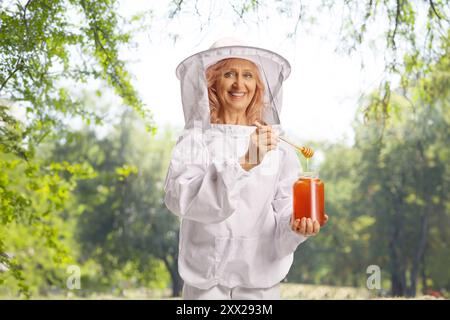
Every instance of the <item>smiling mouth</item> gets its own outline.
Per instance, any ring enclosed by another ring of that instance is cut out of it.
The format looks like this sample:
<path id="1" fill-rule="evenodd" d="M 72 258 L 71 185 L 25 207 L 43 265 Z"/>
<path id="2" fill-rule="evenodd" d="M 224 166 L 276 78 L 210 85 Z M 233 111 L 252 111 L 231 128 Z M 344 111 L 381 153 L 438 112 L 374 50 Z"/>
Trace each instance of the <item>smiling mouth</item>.
<path id="1" fill-rule="evenodd" d="M 244 97 L 246 93 L 244 92 L 228 92 L 231 97 L 234 98 L 240 98 Z"/>

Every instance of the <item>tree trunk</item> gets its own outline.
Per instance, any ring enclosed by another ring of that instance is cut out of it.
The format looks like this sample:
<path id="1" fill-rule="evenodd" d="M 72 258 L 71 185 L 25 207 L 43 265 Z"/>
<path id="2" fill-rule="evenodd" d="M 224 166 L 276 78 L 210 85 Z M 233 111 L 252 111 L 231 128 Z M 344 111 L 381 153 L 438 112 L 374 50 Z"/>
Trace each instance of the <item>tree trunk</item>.
<path id="1" fill-rule="evenodd" d="M 397 270 L 393 270 L 391 276 L 391 295 L 394 296 L 404 296 L 406 293 L 406 277 L 405 270 L 400 268 L 397 268 Z"/>
<path id="2" fill-rule="evenodd" d="M 422 294 L 427 294 L 428 288 L 427 283 L 426 268 L 425 259 L 423 255 L 422 260 L 421 271 L 422 289 Z"/>
<path id="3" fill-rule="evenodd" d="M 414 297 L 416 294 L 417 281 L 421 265 L 422 260 L 426 247 L 427 242 L 428 226 L 428 214 L 426 211 L 421 218 L 421 229 L 420 234 L 419 241 L 414 259 L 411 273 L 410 278 L 410 286 L 408 289 L 408 296 Z"/>
<path id="4" fill-rule="evenodd" d="M 172 296 L 175 297 L 180 297 L 182 293 L 182 288 L 184 283 L 180 276 L 179 275 L 177 270 L 175 273 L 175 275 L 171 275 L 172 281 Z"/>
<path id="5" fill-rule="evenodd" d="M 400 243 L 400 236 L 402 220 L 398 217 L 399 213 L 398 208 L 396 208 L 395 216 L 393 220 L 393 227 L 394 229 L 389 243 L 391 262 L 391 296 L 404 296 L 406 293 L 406 275 L 403 260 L 402 262 Z"/>
<path id="6" fill-rule="evenodd" d="M 180 276 L 178 270 L 178 256 L 174 256 L 171 264 L 165 257 L 163 260 L 169 273 L 170 273 L 172 286 L 172 297 L 177 297 L 181 296 L 183 284 L 183 281 Z"/>
<path id="7" fill-rule="evenodd" d="M 422 188 L 421 192 L 424 196 L 426 206 L 421 216 L 421 225 L 419 238 L 413 262 L 410 278 L 410 286 L 408 290 L 408 295 L 412 297 L 416 296 L 417 282 L 427 244 L 428 230 L 429 217 L 433 210 L 429 187 L 431 187 L 427 184 L 423 183 L 420 184 Z M 423 144 L 420 138 L 417 142 L 417 149 L 419 153 L 419 158 L 421 163 L 423 167 L 427 168 L 427 158 L 425 157 Z M 426 181 L 423 169 L 420 173 L 420 181 Z"/>

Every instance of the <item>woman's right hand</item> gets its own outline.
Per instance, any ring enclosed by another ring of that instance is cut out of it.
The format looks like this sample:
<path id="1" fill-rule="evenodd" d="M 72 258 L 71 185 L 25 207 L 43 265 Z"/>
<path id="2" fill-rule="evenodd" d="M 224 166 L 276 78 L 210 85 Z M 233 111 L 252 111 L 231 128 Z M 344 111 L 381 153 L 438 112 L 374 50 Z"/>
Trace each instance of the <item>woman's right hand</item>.
<path id="1" fill-rule="evenodd" d="M 241 165 L 243 169 L 247 171 L 260 164 L 267 153 L 268 152 L 275 149 L 278 143 L 278 136 L 273 130 L 271 126 L 267 125 L 262 125 L 256 122 L 257 129 L 251 134 L 250 139 L 249 147 L 245 155 L 241 160 Z"/>

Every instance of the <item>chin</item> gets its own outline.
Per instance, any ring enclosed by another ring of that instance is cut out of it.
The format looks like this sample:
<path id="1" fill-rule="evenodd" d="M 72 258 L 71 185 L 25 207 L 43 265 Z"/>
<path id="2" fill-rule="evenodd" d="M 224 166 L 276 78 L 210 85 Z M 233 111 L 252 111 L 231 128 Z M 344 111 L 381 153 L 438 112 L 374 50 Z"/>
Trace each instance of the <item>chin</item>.
<path id="1" fill-rule="evenodd" d="M 235 110 L 239 111 L 243 111 L 247 109 L 248 105 L 249 104 L 241 104 L 237 105 L 233 104 L 230 104 L 230 107 Z"/>

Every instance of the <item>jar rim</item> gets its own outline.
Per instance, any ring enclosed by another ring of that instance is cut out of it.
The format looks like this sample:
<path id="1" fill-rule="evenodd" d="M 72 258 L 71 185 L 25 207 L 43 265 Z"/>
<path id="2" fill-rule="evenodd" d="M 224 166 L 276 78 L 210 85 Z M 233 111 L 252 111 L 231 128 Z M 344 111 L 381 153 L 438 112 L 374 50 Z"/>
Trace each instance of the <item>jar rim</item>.
<path id="1" fill-rule="evenodd" d="M 319 177 L 319 173 L 316 171 L 310 171 L 306 172 L 300 172 L 299 174 L 299 178 L 317 178 Z"/>

